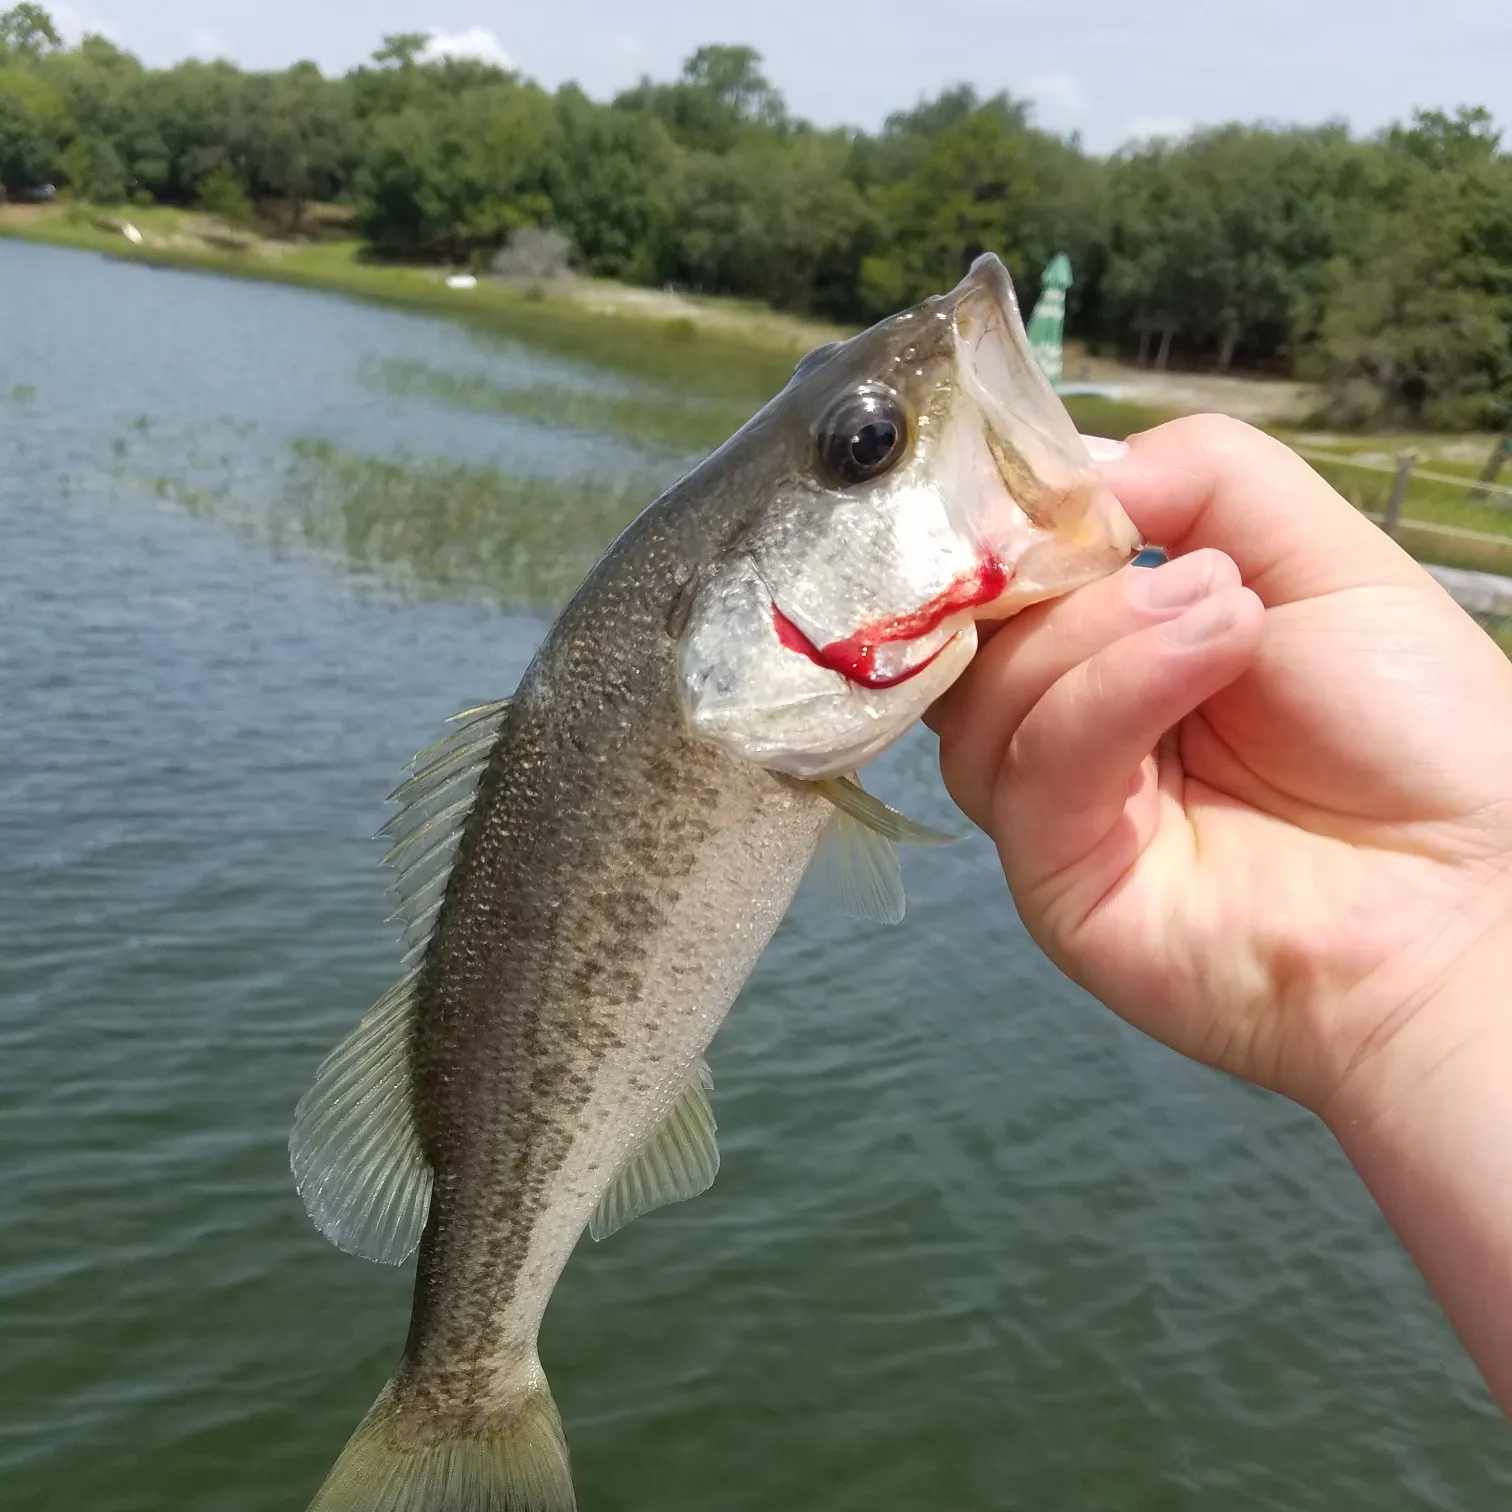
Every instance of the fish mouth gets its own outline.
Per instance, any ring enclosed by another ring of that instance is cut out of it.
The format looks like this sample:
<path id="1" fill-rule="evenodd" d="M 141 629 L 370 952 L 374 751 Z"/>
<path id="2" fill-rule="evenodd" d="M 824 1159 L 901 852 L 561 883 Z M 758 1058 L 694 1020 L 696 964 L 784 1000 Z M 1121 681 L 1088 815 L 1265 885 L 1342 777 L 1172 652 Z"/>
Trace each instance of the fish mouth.
<path id="1" fill-rule="evenodd" d="M 918 608 L 869 623 L 848 636 L 821 645 L 816 643 L 772 598 L 772 623 L 778 642 L 859 687 L 879 691 L 898 686 L 926 671 L 945 651 L 971 631 L 971 623 L 960 624 L 962 615 L 975 619 L 974 610 L 1003 598 L 1012 575 L 996 561 L 982 560 L 974 572 L 960 574 L 949 587 Z"/>

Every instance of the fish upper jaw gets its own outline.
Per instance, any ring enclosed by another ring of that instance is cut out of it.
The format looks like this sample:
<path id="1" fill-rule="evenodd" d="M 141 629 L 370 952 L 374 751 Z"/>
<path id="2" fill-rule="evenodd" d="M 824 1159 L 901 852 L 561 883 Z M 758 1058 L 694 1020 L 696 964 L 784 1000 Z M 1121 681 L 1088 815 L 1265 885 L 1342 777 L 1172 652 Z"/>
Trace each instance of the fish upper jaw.
<path id="1" fill-rule="evenodd" d="M 1032 355 L 1009 276 L 996 256 L 984 254 L 950 296 L 958 378 L 965 403 L 979 418 L 957 415 L 947 500 L 955 526 L 977 544 L 978 551 L 1010 568 L 1010 582 L 1000 600 L 985 607 L 979 618 L 997 618 L 1110 573 L 1131 560 L 1144 544 L 1139 532 L 1099 472 L 1060 399 Z"/>

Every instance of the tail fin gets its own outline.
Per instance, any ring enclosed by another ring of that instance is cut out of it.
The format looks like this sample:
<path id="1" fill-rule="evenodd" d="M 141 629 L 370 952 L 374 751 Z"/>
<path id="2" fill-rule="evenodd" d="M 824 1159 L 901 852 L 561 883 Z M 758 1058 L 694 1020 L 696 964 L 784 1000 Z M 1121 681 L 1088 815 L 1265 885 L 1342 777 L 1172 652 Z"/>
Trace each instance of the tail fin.
<path id="1" fill-rule="evenodd" d="M 309 1512 L 577 1512 L 566 1446 L 557 1409 L 543 1380 L 523 1401 L 475 1434 L 460 1437 L 414 1438 L 404 1431 L 393 1395 L 393 1382 L 385 1388 L 344 1449 L 310 1507 Z"/>

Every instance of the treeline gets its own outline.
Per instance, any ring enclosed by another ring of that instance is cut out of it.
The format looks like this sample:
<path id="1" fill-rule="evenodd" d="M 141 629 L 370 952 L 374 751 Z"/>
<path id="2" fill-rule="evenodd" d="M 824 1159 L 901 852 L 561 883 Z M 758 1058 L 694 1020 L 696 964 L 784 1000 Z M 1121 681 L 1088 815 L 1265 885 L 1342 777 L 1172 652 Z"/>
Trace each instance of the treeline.
<path id="1" fill-rule="evenodd" d="M 99 36 L 65 49 L 42 8 L 25 3 L 0 15 L 0 184 L 14 196 L 51 181 L 84 201 L 199 205 L 232 218 L 276 215 L 297 231 L 315 202 L 349 205 L 361 234 L 380 256 L 484 263 L 519 227 L 555 227 L 581 270 L 628 280 L 739 294 L 838 320 L 866 321 L 951 282 L 982 248 L 1000 251 L 1028 299 L 1053 252 L 1066 250 L 1076 271 L 1067 329 L 1095 347 L 1226 369 L 1232 365 L 1324 378 L 1337 423 L 1461 427 L 1501 422 L 1512 393 L 1512 160 L 1485 110 L 1427 111 L 1364 141 L 1340 127 L 1219 126 L 1178 142 L 1136 144 L 1104 160 L 1034 125 L 1024 103 L 959 87 L 891 117 L 879 133 L 820 129 L 791 115 L 748 47 L 702 47 L 673 82 L 644 81 L 606 105 L 567 85 L 551 94 L 523 77 L 472 60 L 426 60 L 424 35 L 390 36 L 368 64 L 332 80 L 308 62 L 274 74 L 197 61 L 152 71 Z"/>

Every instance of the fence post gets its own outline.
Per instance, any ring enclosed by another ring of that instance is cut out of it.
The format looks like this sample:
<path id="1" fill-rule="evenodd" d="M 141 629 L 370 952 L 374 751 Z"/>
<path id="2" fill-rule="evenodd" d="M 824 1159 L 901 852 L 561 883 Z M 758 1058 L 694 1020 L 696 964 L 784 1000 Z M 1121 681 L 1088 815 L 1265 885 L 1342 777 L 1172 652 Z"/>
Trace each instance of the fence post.
<path id="1" fill-rule="evenodd" d="M 1486 463 L 1467 497 L 1467 502 L 1474 502 L 1488 497 L 1490 489 L 1496 482 L 1502 469 L 1512 457 L 1512 427 L 1498 437 Z"/>
<path id="2" fill-rule="evenodd" d="M 1386 505 L 1383 526 L 1386 533 L 1394 538 L 1398 528 L 1413 466 L 1416 460 L 1416 453 L 1409 449 L 1398 456 L 1395 473 Z"/>

